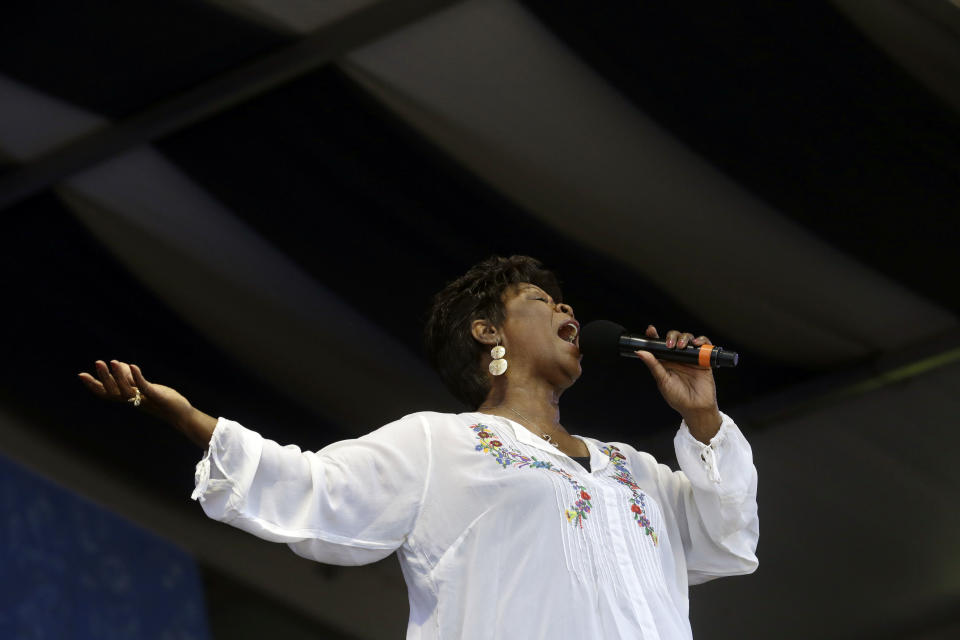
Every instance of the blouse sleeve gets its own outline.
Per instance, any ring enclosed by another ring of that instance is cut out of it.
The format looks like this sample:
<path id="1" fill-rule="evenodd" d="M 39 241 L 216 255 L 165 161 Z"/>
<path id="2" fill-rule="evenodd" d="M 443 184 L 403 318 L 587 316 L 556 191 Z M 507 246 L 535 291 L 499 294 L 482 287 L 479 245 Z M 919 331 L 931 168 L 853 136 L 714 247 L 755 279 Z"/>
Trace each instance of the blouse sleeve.
<path id="1" fill-rule="evenodd" d="M 759 534 L 758 510 L 756 501 L 757 477 L 750 446 L 734 422 L 724 413 L 720 429 L 707 445 L 694 438 L 683 422 L 673 442 L 681 471 L 673 471 L 664 465 L 658 465 L 659 482 L 662 493 L 668 501 L 677 520 L 686 561 L 689 584 L 697 584 L 722 576 L 751 573 L 758 567 L 758 561 L 755 553 Z"/>
<path id="2" fill-rule="evenodd" d="M 206 454 L 197 465 L 194 499 L 198 499 L 207 515 L 270 541 L 287 543 L 298 555 L 330 564 L 357 565 L 381 560 L 399 547 L 413 529 L 427 485 L 430 462 L 429 425 L 415 413 L 359 438 L 337 442 L 317 452 L 302 451 L 295 445 L 282 446 L 230 420 L 219 418 Z"/>

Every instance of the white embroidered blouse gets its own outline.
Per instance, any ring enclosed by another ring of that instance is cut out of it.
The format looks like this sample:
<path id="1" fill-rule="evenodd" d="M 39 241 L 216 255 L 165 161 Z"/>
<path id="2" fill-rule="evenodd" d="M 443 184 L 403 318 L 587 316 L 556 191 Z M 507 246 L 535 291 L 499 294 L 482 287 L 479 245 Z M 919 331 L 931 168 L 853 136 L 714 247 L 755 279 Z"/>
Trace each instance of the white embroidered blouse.
<path id="1" fill-rule="evenodd" d="M 197 467 L 195 497 L 209 516 L 271 541 L 287 543 L 297 554 L 324 563 L 352 565 L 374 562 L 397 550 L 409 593 L 408 639 L 578 638 L 691 639 L 688 615 L 688 586 L 718 577 L 752 572 L 757 567 L 757 476 L 749 444 L 728 416 L 709 446 L 696 441 L 683 423 L 674 441 L 681 471 L 674 471 L 628 445 L 582 438 L 590 451 L 590 472 L 519 424 L 504 418 L 478 413 L 450 414 L 423 412 L 409 415 L 360 438 L 335 443 L 317 452 L 303 452 L 295 446 L 281 446 L 230 420 L 219 419 L 207 452 Z"/>

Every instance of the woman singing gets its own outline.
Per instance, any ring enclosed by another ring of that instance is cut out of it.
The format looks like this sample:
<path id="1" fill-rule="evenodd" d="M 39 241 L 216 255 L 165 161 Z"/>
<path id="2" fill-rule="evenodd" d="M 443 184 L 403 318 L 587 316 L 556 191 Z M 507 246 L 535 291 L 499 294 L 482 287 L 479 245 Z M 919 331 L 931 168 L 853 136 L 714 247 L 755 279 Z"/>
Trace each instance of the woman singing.
<path id="1" fill-rule="evenodd" d="M 572 308 L 563 302 L 555 276 L 529 256 L 486 259 L 437 293 L 425 330 L 428 354 L 447 387 L 472 410 L 461 414 L 419 412 L 401 418 L 357 439 L 337 442 L 315 453 L 280 445 L 235 422 L 201 413 L 175 390 L 147 381 L 136 364 L 96 362 L 96 375 L 79 375 L 98 397 L 130 401 L 176 427 L 207 452 L 197 466 L 195 494 L 207 515 L 270 541 L 287 543 L 297 554 L 321 562 L 343 565 L 369 564 L 397 551 L 409 593 L 408 639 L 554 638 L 689 639 L 688 586 L 718 577 L 752 572 L 757 567 L 757 478 L 750 447 L 733 421 L 719 411 L 711 369 L 660 361 L 647 352 L 637 352 L 651 372 L 665 401 L 684 418 L 674 442 L 681 471 L 673 471 L 627 444 L 605 442 L 569 433 L 560 421 L 559 398 L 580 376 L 579 327 Z M 710 343 L 706 337 L 670 330 L 665 339 L 674 348 Z"/>

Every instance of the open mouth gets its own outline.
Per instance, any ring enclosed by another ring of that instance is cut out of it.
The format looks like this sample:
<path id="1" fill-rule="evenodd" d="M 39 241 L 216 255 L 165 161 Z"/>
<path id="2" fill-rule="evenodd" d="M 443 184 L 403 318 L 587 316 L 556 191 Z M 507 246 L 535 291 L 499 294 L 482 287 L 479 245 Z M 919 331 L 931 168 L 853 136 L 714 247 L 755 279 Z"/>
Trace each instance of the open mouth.
<path id="1" fill-rule="evenodd" d="M 571 344 L 576 344 L 576 340 L 579 333 L 579 324 L 575 321 L 571 321 L 562 325 L 558 330 L 558 336 L 563 340 Z"/>

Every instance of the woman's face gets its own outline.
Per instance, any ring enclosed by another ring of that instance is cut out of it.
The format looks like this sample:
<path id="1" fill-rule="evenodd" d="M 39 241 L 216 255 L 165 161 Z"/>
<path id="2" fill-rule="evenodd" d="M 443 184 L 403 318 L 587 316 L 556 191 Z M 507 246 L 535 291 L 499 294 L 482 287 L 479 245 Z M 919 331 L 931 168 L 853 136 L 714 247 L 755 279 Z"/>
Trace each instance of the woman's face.
<path id="1" fill-rule="evenodd" d="M 562 388 L 569 387 L 581 374 L 579 342 L 579 326 L 574 317 L 573 308 L 563 303 L 555 304 L 550 295 L 534 284 L 520 283 L 507 290 L 504 299 L 506 318 L 503 327 L 503 342 L 511 371 L 515 377 L 522 372 L 544 379 Z"/>

